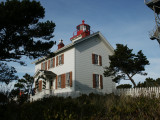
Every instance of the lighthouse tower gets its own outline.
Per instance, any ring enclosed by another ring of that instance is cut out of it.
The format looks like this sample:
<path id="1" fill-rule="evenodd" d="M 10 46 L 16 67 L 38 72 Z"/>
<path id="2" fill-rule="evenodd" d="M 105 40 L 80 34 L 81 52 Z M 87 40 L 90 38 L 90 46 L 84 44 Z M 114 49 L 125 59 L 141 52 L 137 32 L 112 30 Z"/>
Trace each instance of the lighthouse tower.
<path id="1" fill-rule="evenodd" d="M 79 25 L 75 28 L 77 29 L 73 34 L 73 35 L 74 36 L 69 39 L 73 42 L 77 40 L 85 37 L 89 35 L 90 35 L 90 27 L 87 23 L 86 25 L 84 20 L 82 20 L 82 24 Z M 75 32 L 77 33 L 75 36 Z"/>

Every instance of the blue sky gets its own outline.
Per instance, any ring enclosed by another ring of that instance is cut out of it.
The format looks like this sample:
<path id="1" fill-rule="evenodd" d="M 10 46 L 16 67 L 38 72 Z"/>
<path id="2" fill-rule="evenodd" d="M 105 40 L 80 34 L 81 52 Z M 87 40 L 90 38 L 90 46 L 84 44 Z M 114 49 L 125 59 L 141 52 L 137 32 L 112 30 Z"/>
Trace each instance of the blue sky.
<path id="1" fill-rule="evenodd" d="M 70 38 L 72 37 L 73 33 L 76 29 L 75 29 L 78 24 L 81 24 L 82 20 L 85 20 L 87 24 L 91 25 L 91 30 L 95 32 L 100 31 L 115 49 L 116 43 L 126 44 L 136 52 L 142 50 L 147 57 L 150 62 L 150 66 L 146 66 L 146 72 L 148 72 L 148 76 L 143 77 L 137 76 L 134 78 L 136 82 L 141 81 L 145 81 L 143 80 L 147 77 L 157 78 L 160 77 L 159 73 L 160 69 L 160 47 L 157 41 L 151 41 L 149 38 L 149 33 L 155 26 L 154 18 L 154 14 L 152 10 L 147 7 L 144 3 L 144 0 L 87 0 L 40 0 L 41 4 L 45 9 L 45 16 L 44 21 L 48 20 L 52 20 L 56 24 L 53 41 L 58 41 L 63 38 L 65 45 L 71 43 Z M 34 74 L 34 65 L 30 63 L 35 60 L 31 60 L 24 58 L 28 65 L 24 67 L 12 62 L 12 65 L 16 67 L 20 77 L 24 75 L 26 72 L 32 75 Z M 57 44 L 51 50 L 53 51 L 57 49 Z M 131 83 L 128 81 L 123 81 L 120 83 Z"/>

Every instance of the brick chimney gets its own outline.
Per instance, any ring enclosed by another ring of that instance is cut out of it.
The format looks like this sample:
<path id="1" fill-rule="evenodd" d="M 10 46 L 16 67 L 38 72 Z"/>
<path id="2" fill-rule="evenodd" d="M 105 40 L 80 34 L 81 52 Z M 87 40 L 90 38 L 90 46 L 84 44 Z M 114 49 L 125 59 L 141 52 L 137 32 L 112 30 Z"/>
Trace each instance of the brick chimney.
<path id="1" fill-rule="evenodd" d="M 62 38 L 60 41 L 59 39 L 58 49 L 59 49 L 65 46 L 63 43 L 63 42 Z"/>

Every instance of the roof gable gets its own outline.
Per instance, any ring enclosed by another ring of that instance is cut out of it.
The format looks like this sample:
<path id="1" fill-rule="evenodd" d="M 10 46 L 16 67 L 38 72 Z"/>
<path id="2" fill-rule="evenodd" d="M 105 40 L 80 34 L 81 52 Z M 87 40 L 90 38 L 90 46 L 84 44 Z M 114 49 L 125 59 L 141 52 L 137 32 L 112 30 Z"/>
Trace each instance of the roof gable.
<path id="1" fill-rule="evenodd" d="M 53 52 L 53 54 L 57 54 L 56 55 L 60 53 L 61 52 L 62 52 L 66 51 L 72 47 L 73 47 L 78 44 L 84 41 L 85 41 L 90 38 L 97 36 L 101 37 L 100 38 L 103 42 L 108 49 L 109 47 L 109 50 L 113 53 L 114 53 L 114 49 L 102 34 L 98 31 L 99 32 L 96 32 L 84 38 L 82 38 L 71 43 Z M 37 63 L 49 58 L 48 56 L 45 56 L 37 60 L 32 63 L 33 64 Z"/>

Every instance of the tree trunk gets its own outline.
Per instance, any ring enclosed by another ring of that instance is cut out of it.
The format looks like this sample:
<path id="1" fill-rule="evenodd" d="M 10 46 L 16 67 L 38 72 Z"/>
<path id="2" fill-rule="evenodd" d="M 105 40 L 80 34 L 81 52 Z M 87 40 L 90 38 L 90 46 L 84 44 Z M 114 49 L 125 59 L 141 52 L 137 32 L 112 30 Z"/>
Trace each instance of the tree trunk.
<path id="1" fill-rule="evenodd" d="M 128 77 L 134 86 L 134 89 L 136 87 L 136 83 L 135 82 L 132 78 L 133 77 L 131 77 L 127 74 Z"/>

